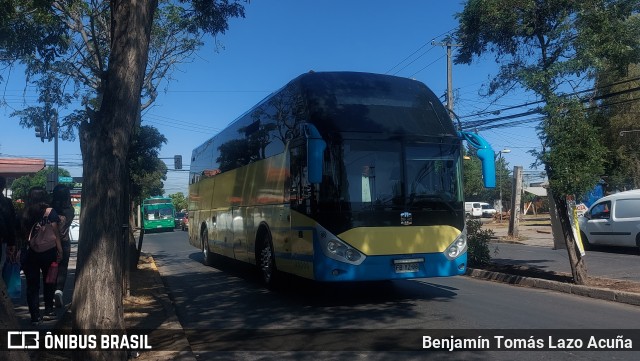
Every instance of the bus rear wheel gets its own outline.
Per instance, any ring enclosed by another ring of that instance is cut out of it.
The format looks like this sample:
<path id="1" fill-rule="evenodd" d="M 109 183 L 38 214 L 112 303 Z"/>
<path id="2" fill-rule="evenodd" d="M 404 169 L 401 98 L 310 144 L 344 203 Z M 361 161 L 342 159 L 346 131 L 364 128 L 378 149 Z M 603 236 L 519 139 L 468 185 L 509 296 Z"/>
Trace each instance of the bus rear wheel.
<path id="1" fill-rule="evenodd" d="M 203 229 L 201 237 L 202 245 L 203 260 L 203 264 L 207 266 L 213 266 L 214 262 L 214 257 L 208 246 L 208 233 L 206 228 L 204 229 Z"/>
<path id="2" fill-rule="evenodd" d="M 264 232 L 263 236 L 260 241 L 260 246 L 258 254 L 258 265 L 261 276 L 264 283 L 268 288 L 273 288 L 276 283 L 276 275 L 277 271 L 275 263 L 275 256 L 273 251 L 273 247 L 271 234 L 267 231 L 268 232 Z"/>

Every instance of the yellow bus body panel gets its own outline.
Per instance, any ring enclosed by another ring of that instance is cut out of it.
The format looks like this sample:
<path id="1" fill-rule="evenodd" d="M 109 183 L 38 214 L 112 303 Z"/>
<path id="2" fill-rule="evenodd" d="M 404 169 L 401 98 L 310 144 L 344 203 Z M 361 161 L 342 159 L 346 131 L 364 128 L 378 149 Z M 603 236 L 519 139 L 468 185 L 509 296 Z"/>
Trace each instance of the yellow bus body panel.
<path id="1" fill-rule="evenodd" d="M 390 227 L 365 227 L 355 228 L 338 235 L 338 237 L 362 252 L 367 255 L 411 254 L 416 253 L 429 253 L 444 252 L 449 245 L 461 234 L 460 230 L 451 226 L 440 225 L 438 226 L 412 226 Z"/>

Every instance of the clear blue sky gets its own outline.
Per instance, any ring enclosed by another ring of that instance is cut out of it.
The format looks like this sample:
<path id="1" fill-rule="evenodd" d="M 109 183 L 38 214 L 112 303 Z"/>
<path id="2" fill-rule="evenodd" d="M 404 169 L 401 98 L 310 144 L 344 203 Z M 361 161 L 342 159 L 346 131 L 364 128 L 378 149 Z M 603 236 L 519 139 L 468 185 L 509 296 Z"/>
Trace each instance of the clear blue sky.
<path id="1" fill-rule="evenodd" d="M 446 93 L 446 51 L 444 47 L 431 45 L 432 40 L 443 41 L 443 36 L 458 27 L 454 14 L 463 10 L 462 2 L 407 0 L 393 2 L 378 0 L 325 1 L 297 0 L 261 1 L 256 0 L 246 5 L 246 18 L 232 20 L 228 32 L 215 39 L 221 46 L 216 50 L 211 39 L 193 63 L 184 65 L 175 73 L 166 93 L 161 93 L 155 104 L 143 114 L 143 123 L 157 127 L 169 140 L 161 152 L 161 157 L 166 157 L 169 168 L 173 168 L 173 155 L 182 154 L 184 166 L 188 166 L 192 149 L 202 143 L 266 96 L 297 76 L 308 71 L 356 71 L 384 73 L 413 78 L 423 82 L 438 95 Z M 45 158 L 48 165 L 53 165 L 53 142 L 42 142 L 34 136 L 34 129 L 23 129 L 18 124 L 18 119 L 8 117 L 12 110 L 34 100 L 35 93 L 28 91 L 23 96 L 24 76 L 13 72 L 10 84 L 1 84 L 8 104 L 0 108 L 0 157 L 12 156 Z M 461 116 L 536 100 L 533 96 L 521 93 L 509 95 L 492 104 L 477 93 L 496 71 L 497 67 L 492 57 L 486 57 L 469 65 L 453 65 L 454 111 Z M 489 140 L 496 151 L 507 148 L 512 151 L 504 156 L 510 166 L 522 165 L 526 171 L 534 160 L 526 151 L 540 146 L 532 123 L 519 126 L 487 130 L 479 133 Z M 73 176 L 82 176 L 79 143 L 60 142 L 59 158 L 61 167 L 69 170 Z M 165 186 L 166 193 L 187 192 L 187 173 L 170 171 Z"/>

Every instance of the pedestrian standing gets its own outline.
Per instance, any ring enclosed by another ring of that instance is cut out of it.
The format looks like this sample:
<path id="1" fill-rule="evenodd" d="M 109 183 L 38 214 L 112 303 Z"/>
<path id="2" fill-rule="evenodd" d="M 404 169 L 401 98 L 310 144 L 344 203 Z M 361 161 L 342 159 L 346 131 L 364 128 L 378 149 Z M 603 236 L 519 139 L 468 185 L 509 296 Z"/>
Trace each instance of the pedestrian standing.
<path id="1" fill-rule="evenodd" d="M 62 248 L 62 259 L 58 266 L 58 273 L 56 285 L 56 289 L 54 295 L 54 305 L 59 308 L 63 306 L 63 292 L 66 281 L 70 256 L 71 246 L 69 230 L 75 215 L 75 211 L 71 203 L 70 191 L 68 187 L 59 183 L 53 190 L 51 206 L 56 212 L 60 218 L 59 229 Z"/>
<path id="2" fill-rule="evenodd" d="M 17 227 L 16 222 L 17 220 L 14 206 L 12 200 L 4 195 L 4 191 L 6 187 L 6 178 L 0 175 L 0 260 L 2 259 L 2 255 L 6 254 L 6 260 L 14 262 L 16 257 L 16 244 L 15 231 Z M 6 248 L 6 253 L 2 253 L 5 246 Z"/>
<path id="3" fill-rule="evenodd" d="M 27 203 L 22 219 L 22 229 L 25 239 L 29 240 L 27 252 L 23 267 L 27 283 L 27 302 L 31 318 L 32 325 L 37 325 L 43 320 L 39 308 L 39 291 L 41 278 L 46 281 L 50 266 L 54 262 L 60 262 L 62 258 L 62 248 L 58 228 L 60 219 L 55 211 L 47 204 L 47 192 L 41 187 L 33 187 L 29 192 Z M 44 316 L 48 318 L 56 316 L 53 308 L 55 283 L 43 282 L 43 292 L 45 308 Z M 42 234 L 49 234 L 45 242 L 40 243 Z"/>

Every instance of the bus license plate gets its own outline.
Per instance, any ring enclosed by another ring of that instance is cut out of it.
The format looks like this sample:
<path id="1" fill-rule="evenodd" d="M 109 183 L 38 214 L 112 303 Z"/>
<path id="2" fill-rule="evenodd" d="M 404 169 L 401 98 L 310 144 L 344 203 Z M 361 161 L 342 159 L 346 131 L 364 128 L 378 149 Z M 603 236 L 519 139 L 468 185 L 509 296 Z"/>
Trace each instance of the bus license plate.
<path id="1" fill-rule="evenodd" d="M 419 270 L 419 263 L 398 263 L 394 265 L 395 267 L 395 273 L 403 273 L 418 272 Z"/>

